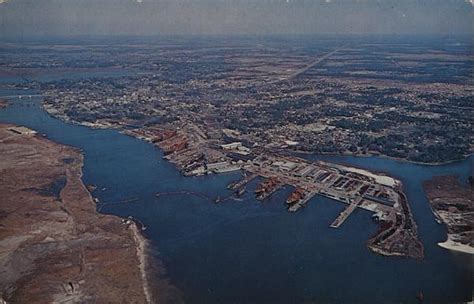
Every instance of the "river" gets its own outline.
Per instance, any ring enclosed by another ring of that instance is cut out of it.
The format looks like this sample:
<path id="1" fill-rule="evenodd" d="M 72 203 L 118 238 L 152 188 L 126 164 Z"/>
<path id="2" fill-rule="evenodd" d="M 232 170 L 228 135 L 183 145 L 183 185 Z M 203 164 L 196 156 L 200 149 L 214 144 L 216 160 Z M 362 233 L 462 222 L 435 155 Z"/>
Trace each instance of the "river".
<path id="1" fill-rule="evenodd" d="M 417 303 L 416 294 L 422 289 L 427 303 L 449 303 L 471 300 L 472 268 L 470 256 L 440 248 L 437 243 L 446 239 L 445 227 L 436 223 L 422 189 L 422 181 L 441 174 L 459 174 L 464 180 L 472 171 L 473 158 L 445 165 L 429 166 L 414 164 L 376 157 L 316 156 L 311 157 L 387 173 L 402 180 L 425 248 L 425 258 L 421 260 L 381 256 L 371 253 L 365 243 L 376 231 L 377 226 L 372 221 L 369 212 L 357 209 L 339 229 L 328 228 L 330 224 L 344 207 L 341 203 L 320 197 L 313 198 L 305 208 L 294 214 L 285 211 L 284 200 L 292 189 L 284 188 L 263 203 L 255 200 L 252 193 L 257 181 L 252 182 L 241 199 L 233 199 L 217 205 L 204 197 L 187 194 L 180 194 L 156 197 L 157 192 L 195 191 L 211 198 L 230 195 L 225 185 L 241 177 L 239 172 L 199 177 L 184 177 L 169 163 L 162 159 L 162 153 L 150 144 L 121 134 L 115 130 L 96 130 L 51 118 L 40 106 L 42 98 L 12 99 L 13 104 L 0 112 L 0 122 L 24 125 L 44 134 L 52 140 L 77 147 L 84 151 L 84 183 L 98 185 L 93 194 L 103 203 L 114 203 L 131 199 L 129 203 L 109 204 L 102 207 L 101 212 L 125 217 L 130 215 L 140 220 L 147 228 L 143 233 L 152 242 L 153 252 L 164 264 L 171 282 L 181 290 L 188 303 L 298 303 L 312 301 L 318 303 Z M 31 94 L 36 92 L 1 89 L 0 95 Z"/>

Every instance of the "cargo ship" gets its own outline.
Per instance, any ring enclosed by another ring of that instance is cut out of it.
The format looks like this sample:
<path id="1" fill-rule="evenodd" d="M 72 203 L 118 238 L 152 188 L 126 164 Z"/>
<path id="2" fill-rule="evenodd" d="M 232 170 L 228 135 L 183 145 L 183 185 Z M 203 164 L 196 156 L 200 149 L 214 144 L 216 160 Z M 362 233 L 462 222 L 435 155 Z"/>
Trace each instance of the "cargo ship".
<path id="1" fill-rule="evenodd" d="M 300 188 L 296 188 L 290 195 L 287 199 L 286 202 L 286 204 L 291 205 L 300 201 L 304 198 L 304 190 Z"/>
<path id="2" fill-rule="evenodd" d="M 235 194 L 237 197 L 241 197 L 246 191 L 245 187 L 242 187 L 235 191 Z"/>
<path id="3" fill-rule="evenodd" d="M 269 178 L 261 183 L 256 189 L 255 191 L 257 200 L 263 200 L 268 197 L 281 187 L 281 183 L 275 178 Z"/>

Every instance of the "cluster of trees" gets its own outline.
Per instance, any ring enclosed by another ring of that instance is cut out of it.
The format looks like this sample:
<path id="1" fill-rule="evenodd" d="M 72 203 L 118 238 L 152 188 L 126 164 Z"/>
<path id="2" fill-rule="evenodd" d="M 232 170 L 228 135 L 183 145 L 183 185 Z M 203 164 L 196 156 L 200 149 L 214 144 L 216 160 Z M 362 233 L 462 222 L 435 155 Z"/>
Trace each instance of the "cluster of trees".
<path id="1" fill-rule="evenodd" d="M 441 145 L 431 145 L 429 146 L 421 146 L 417 147 L 418 153 L 409 157 L 409 160 L 420 162 L 432 163 L 435 162 L 444 162 L 446 161 L 462 159 L 465 155 L 467 151 L 461 147 L 457 146 Z"/>

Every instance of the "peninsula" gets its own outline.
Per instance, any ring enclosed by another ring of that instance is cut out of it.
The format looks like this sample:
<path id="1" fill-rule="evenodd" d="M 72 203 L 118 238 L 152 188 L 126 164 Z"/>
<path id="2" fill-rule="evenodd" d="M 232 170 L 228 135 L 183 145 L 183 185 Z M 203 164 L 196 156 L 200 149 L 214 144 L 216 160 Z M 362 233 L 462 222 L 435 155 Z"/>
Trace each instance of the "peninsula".
<path id="1" fill-rule="evenodd" d="M 159 299 L 164 298 L 169 287 L 166 282 L 153 282 L 153 288 L 148 282 L 146 270 L 146 242 L 133 222 L 110 215 L 97 214 L 91 195 L 81 181 L 83 161 L 83 156 L 77 149 L 55 143 L 40 136 L 34 131 L 24 127 L 0 124 L 0 242 L 0 302 L 15 303 L 87 302 L 92 303 L 151 303 Z M 160 284 L 160 292 L 151 292 L 157 289 Z"/>
<path id="2" fill-rule="evenodd" d="M 288 211 L 295 212 L 302 208 L 317 194 L 348 205 L 330 226 L 334 228 L 339 228 L 355 209 L 360 208 L 373 212 L 373 219 L 379 223 L 379 229 L 376 235 L 368 241 L 368 246 L 373 252 L 388 256 L 403 256 L 423 259 L 424 253 L 423 244 L 418 240 L 417 228 L 406 197 L 403 191 L 401 182 L 389 176 L 360 169 L 322 161 L 310 162 L 305 159 L 286 154 L 278 150 L 251 146 L 241 141 L 222 144 L 207 135 L 198 125 L 189 123 L 173 129 L 171 125 L 160 128 L 158 126 L 122 131 L 126 134 L 146 140 L 154 144 L 164 152 L 164 158 L 173 163 L 186 176 L 210 174 L 241 170 L 245 173 L 243 178 L 230 184 L 228 188 L 234 191 L 236 196 L 242 195 L 246 190 L 246 184 L 258 177 L 264 178 L 255 191 L 256 200 L 263 201 L 285 185 L 293 187 L 294 191 L 286 200 Z M 229 130 L 225 130 L 229 139 L 235 135 Z M 217 198 L 216 203 L 224 202 L 221 198 Z"/>

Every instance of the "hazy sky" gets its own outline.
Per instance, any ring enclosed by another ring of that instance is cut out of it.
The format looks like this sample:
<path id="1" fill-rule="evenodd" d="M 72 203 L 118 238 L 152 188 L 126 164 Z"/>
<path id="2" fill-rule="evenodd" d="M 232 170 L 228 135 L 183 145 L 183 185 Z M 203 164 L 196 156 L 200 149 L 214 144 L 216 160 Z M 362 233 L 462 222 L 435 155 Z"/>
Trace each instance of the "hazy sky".
<path id="1" fill-rule="evenodd" d="M 0 0 L 0 35 L 4 37 L 9 36 L 55 35 L 134 34 L 232 34 L 339 33 L 377 34 L 382 33 L 411 34 L 431 34 L 435 33 L 450 34 L 473 34 L 474 7 L 473 0 L 279 0 Z"/>

